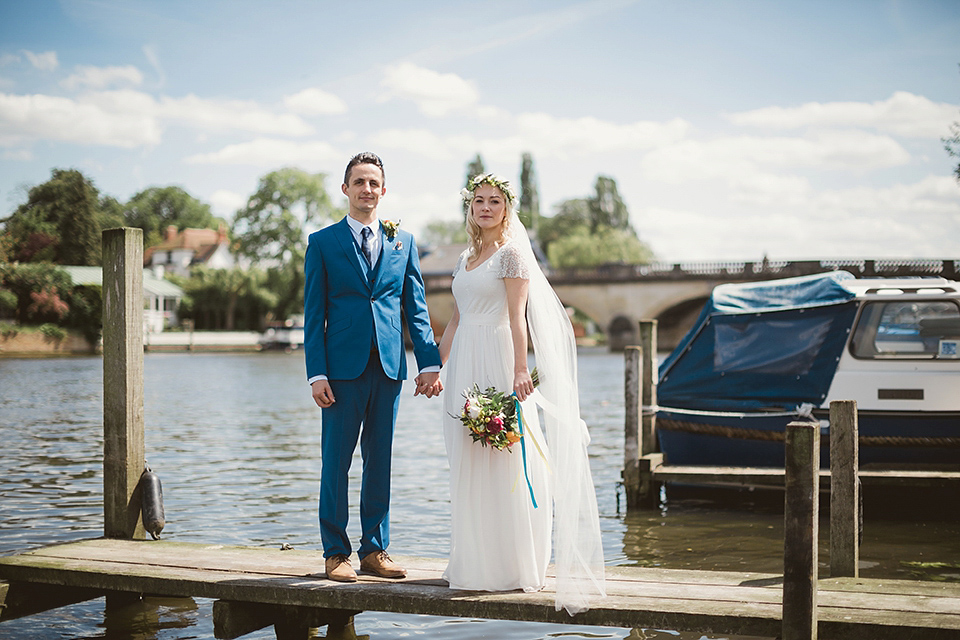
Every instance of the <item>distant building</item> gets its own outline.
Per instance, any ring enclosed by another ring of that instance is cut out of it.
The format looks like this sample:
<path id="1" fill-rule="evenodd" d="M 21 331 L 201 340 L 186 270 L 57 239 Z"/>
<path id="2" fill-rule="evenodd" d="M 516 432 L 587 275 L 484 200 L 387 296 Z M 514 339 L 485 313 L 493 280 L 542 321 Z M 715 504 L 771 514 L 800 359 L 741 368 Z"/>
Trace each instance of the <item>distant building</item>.
<path id="1" fill-rule="evenodd" d="M 143 325 L 144 333 L 151 333 L 162 332 L 165 328 L 177 326 L 179 322 L 177 314 L 177 310 L 184 293 L 181 288 L 166 280 L 156 277 L 150 270 L 144 269 L 143 274 L 143 285 L 144 307 Z M 75 286 L 87 286 L 91 285 L 102 286 L 102 268 L 98 266 L 63 266 L 62 268 L 69 274 Z"/>
<path id="2" fill-rule="evenodd" d="M 188 228 L 179 233 L 176 226 L 169 226 L 161 243 L 144 250 L 144 266 L 153 270 L 162 269 L 166 273 L 188 277 L 191 266 L 202 265 L 219 269 L 231 269 L 236 262 L 229 248 L 229 241 L 225 227 L 221 226 L 219 230 Z"/>

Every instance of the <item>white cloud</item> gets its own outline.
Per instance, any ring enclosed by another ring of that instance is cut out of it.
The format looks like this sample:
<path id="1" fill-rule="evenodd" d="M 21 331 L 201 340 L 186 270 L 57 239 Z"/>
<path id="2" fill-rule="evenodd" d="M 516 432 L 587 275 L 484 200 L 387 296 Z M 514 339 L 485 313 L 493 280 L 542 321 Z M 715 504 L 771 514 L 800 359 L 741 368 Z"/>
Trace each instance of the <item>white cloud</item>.
<path id="1" fill-rule="evenodd" d="M 370 139 L 373 147 L 407 150 L 421 156 L 437 160 L 449 161 L 461 157 L 465 153 L 475 153 L 480 142 L 471 136 L 462 135 L 448 136 L 443 136 L 424 129 L 388 129 L 373 134 Z"/>
<path id="2" fill-rule="evenodd" d="M 20 95 L 0 94 L 0 146 L 13 146 L 39 139 L 62 141 L 83 144 L 94 144 L 128 148 L 159 143 L 160 139 L 160 129 L 152 114 L 133 109 L 114 110 L 94 103 L 76 101 L 66 98 L 42 95 Z"/>
<path id="3" fill-rule="evenodd" d="M 76 66 L 76 72 L 65 79 L 60 84 L 65 88 L 71 90 L 84 89 L 101 90 L 114 86 L 139 86 L 143 80 L 142 73 L 133 65 L 99 67 L 83 65 Z"/>
<path id="4" fill-rule="evenodd" d="M 323 91 L 317 88 L 309 88 L 295 94 L 284 97 L 284 103 L 286 107 L 295 112 L 307 116 L 332 115 L 347 113 L 347 104 L 336 95 Z"/>
<path id="5" fill-rule="evenodd" d="M 619 150 L 642 150 L 651 149 L 683 139 L 690 130 L 689 124 L 678 118 L 665 123 L 640 121 L 626 124 L 619 124 L 601 120 L 593 117 L 572 118 L 560 118 L 544 113 L 529 113 L 519 115 L 516 119 L 518 134 L 525 142 L 540 150 L 552 153 L 584 153 L 607 152 Z"/>
<path id="6" fill-rule="evenodd" d="M 452 111 L 470 108 L 477 103 L 479 95 L 473 83 L 451 73 L 443 74 L 406 62 L 388 66 L 381 84 L 387 90 L 383 97 L 384 100 L 396 97 L 410 100 L 416 103 L 423 114 L 433 117 L 441 117 Z"/>
<path id="7" fill-rule="evenodd" d="M 859 102 L 807 103 L 798 107 L 768 107 L 730 115 L 728 119 L 734 124 L 775 130 L 808 127 L 867 127 L 902 136 L 925 138 L 938 138 L 946 134 L 951 122 L 956 120 L 960 106 L 943 103 L 936 103 L 924 97 L 899 90 L 886 100 L 869 103 Z"/>
<path id="8" fill-rule="evenodd" d="M 310 135 L 314 129 L 295 114 L 276 114 L 254 102 L 233 100 L 229 101 L 200 98 L 192 94 L 181 98 L 164 97 L 160 99 L 158 116 L 210 130 L 238 130 L 261 134 L 274 134 L 296 136 Z"/>
<path id="9" fill-rule="evenodd" d="M 215 152 L 191 155 L 184 160 L 190 164 L 247 165 L 268 167 L 287 166 L 298 166 L 312 171 L 333 163 L 340 164 L 345 154 L 323 141 L 295 141 L 266 138 L 259 138 L 253 141 L 229 145 Z"/>
<path id="10" fill-rule="evenodd" d="M 719 178 L 734 183 L 750 176 L 769 175 L 772 169 L 815 169 L 861 171 L 904 165 L 911 159 L 908 152 L 892 138 L 859 131 L 825 131 L 802 137 L 726 137 L 708 141 L 686 140 L 656 148 L 644 157 L 641 164 L 647 178 L 677 184 L 692 180 Z"/>
<path id="11" fill-rule="evenodd" d="M 0 66 L 7 66 L 7 65 L 19 63 L 21 60 L 20 56 L 13 54 L 2 54 L 0 57 Z"/>
<path id="12" fill-rule="evenodd" d="M 59 65 L 57 55 L 55 51 L 50 51 L 38 54 L 24 49 L 22 52 L 33 66 L 37 69 L 44 71 L 54 71 Z"/>

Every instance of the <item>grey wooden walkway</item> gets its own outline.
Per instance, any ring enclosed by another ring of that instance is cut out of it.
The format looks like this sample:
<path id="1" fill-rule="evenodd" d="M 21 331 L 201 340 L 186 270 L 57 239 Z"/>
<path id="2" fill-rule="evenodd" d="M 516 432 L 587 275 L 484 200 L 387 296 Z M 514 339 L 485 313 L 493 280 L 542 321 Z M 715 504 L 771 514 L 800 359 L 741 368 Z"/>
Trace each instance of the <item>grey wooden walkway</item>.
<path id="1" fill-rule="evenodd" d="M 36 601 L 37 593 L 45 593 L 50 606 L 120 592 L 215 599 L 214 618 L 216 637 L 233 638 L 276 622 L 281 613 L 286 620 L 297 619 L 301 627 L 340 623 L 359 611 L 372 611 L 639 628 L 649 628 L 775 637 L 780 634 L 782 576 L 768 574 L 611 567 L 608 572 L 608 596 L 587 612 L 571 617 L 554 609 L 551 583 L 542 593 L 482 593 L 450 590 L 441 576 L 445 560 L 398 556 L 410 573 L 404 581 L 392 581 L 362 575 L 356 584 L 335 583 L 324 578 L 321 552 L 157 541 L 94 539 L 48 547 L 0 558 L 0 600 L 0 620 L 25 615 L 44 606 Z M 820 638 L 921 640 L 960 639 L 960 584 L 845 578 L 819 580 L 818 611 Z"/>

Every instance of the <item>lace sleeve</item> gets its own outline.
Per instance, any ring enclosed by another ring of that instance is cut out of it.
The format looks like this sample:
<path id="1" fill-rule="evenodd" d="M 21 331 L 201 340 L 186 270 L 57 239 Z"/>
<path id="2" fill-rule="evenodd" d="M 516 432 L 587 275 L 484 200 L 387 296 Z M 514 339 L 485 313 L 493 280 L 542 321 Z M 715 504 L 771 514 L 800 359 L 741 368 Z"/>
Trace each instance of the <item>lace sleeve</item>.
<path id="1" fill-rule="evenodd" d="M 519 248 L 515 245 L 511 243 L 504 246 L 500 251 L 500 262 L 498 276 L 500 278 L 520 278 L 529 280 L 530 276 L 529 266 L 525 262 L 522 254 Z"/>
<path id="2" fill-rule="evenodd" d="M 455 277 L 462 268 L 466 258 L 467 252 L 461 253 L 456 264 L 454 269 L 451 275 Z"/>

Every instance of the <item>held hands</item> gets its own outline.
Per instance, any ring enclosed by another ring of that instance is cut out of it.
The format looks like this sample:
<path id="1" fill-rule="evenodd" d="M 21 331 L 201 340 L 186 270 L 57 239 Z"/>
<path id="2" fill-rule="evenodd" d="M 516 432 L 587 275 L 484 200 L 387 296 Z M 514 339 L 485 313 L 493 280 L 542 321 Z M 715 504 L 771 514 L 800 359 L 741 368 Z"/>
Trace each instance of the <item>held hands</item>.
<path id="1" fill-rule="evenodd" d="M 535 386 L 529 371 L 525 370 L 515 372 L 514 384 L 513 389 L 520 401 L 524 401 L 533 393 Z"/>
<path id="2" fill-rule="evenodd" d="M 311 384 L 312 396 L 318 406 L 322 408 L 329 408 L 335 401 L 335 399 L 330 385 L 328 380 L 321 379 L 315 381 Z"/>
<path id="3" fill-rule="evenodd" d="M 425 395 L 428 399 L 437 396 L 444 389 L 441 381 L 439 372 L 425 372 L 419 374 L 415 380 L 417 387 L 414 395 Z"/>

